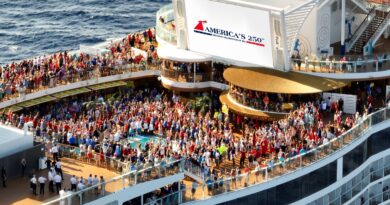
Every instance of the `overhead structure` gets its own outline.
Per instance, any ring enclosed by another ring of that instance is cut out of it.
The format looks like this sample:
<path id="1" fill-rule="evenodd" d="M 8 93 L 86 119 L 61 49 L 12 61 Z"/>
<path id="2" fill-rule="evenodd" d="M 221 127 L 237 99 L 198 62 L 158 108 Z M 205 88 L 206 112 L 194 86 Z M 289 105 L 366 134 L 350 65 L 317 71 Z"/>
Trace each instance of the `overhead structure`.
<path id="1" fill-rule="evenodd" d="M 164 59 L 168 59 L 173 61 L 186 62 L 193 62 L 191 63 L 202 62 L 210 61 L 212 60 L 211 56 L 204 54 L 187 50 L 179 49 L 175 47 L 171 46 L 163 46 L 157 48 L 157 51 L 159 58 Z"/>
<path id="2" fill-rule="evenodd" d="M 318 93 L 337 89 L 348 85 L 348 81 L 336 80 L 314 76 L 307 75 L 296 72 L 285 72 L 267 69 L 265 68 L 249 68 L 231 67 L 225 71 L 223 75 L 226 81 L 232 84 L 246 89 L 270 93 L 297 94 L 303 94 Z"/>

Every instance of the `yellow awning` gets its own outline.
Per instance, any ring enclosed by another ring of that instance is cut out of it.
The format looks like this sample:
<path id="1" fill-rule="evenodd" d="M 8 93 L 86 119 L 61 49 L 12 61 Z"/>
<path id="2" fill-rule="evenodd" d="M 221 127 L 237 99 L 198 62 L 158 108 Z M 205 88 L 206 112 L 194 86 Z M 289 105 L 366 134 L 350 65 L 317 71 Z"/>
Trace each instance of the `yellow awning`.
<path id="1" fill-rule="evenodd" d="M 223 76 L 228 82 L 239 87 L 251 90 L 272 93 L 295 94 L 305 94 L 318 93 L 337 89 L 348 85 L 348 81 L 330 79 L 294 72 L 285 72 L 273 69 L 259 68 L 252 68 L 230 67 L 224 71 Z"/>
<path id="2" fill-rule="evenodd" d="M 45 96 L 43 97 L 42 97 L 35 99 L 27 101 L 17 104 L 15 105 L 19 106 L 24 107 L 29 107 L 44 103 L 49 102 L 55 100 L 56 100 L 56 98 L 51 96 Z"/>
<path id="3" fill-rule="evenodd" d="M 110 88 L 116 87 L 123 86 L 127 85 L 127 83 L 123 81 L 117 81 L 113 82 L 105 83 L 89 86 L 88 88 L 94 90 L 98 90 Z"/>
<path id="4" fill-rule="evenodd" d="M 0 110 L 0 114 L 4 112 L 5 110 L 6 114 L 11 108 L 12 112 L 16 112 L 21 110 L 24 108 L 19 106 L 14 105 L 12 106 L 1 109 Z"/>
<path id="5" fill-rule="evenodd" d="M 87 88 L 79 88 L 77 89 L 69 90 L 62 92 L 54 94 L 52 96 L 59 99 L 62 98 L 63 98 L 76 95 L 88 92 L 92 91 L 91 90 Z"/>

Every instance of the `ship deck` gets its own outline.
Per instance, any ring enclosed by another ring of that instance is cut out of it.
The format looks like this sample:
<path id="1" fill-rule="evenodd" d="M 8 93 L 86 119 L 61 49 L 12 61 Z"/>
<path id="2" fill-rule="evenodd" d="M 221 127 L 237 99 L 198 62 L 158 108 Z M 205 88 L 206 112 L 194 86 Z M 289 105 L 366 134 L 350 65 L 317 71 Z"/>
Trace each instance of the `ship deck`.
<path id="1" fill-rule="evenodd" d="M 4 197 L 0 200 L 0 205 L 7 205 L 11 204 L 16 205 L 37 205 L 50 200 L 58 197 L 57 193 L 49 193 L 48 188 L 48 184 L 46 183 L 44 196 L 39 195 L 39 184 L 37 187 L 37 196 L 33 195 L 30 190 L 30 183 L 28 177 L 25 176 L 24 178 L 13 179 L 7 181 L 7 188 L 0 188 L 0 196 L 8 196 Z M 73 174 L 77 177 L 83 176 L 86 180 L 90 174 L 97 175 L 102 176 L 107 180 L 114 177 L 119 174 L 102 167 L 98 167 L 93 164 L 88 164 L 75 159 L 61 158 L 62 166 L 64 177 L 62 187 L 67 189 L 70 188 L 70 178 Z M 47 170 L 41 170 L 36 173 L 37 178 L 42 175 L 47 179 Z M 110 188 L 108 185 L 106 188 L 106 192 L 110 192 Z"/>

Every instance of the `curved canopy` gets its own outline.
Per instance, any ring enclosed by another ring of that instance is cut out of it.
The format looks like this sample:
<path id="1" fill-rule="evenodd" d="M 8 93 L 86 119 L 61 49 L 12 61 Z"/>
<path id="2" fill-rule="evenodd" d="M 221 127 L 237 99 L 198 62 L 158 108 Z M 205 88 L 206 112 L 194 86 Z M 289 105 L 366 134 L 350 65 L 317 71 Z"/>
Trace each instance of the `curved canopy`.
<path id="1" fill-rule="evenodd" d="M 203 62 L 210 61 L 212 60 L 211 56 L 199 53 L 181 49 L 171 46 L 162 46 L 157 48 L 157 53 L 159 57 L 159 58 L 166 59 L 174 61 L 183 62 Z"/>
<path id="2" fill-rule="evenodd" d="M 241 105 L 235 102 L 228 96 L 228 92 L 226 91 L 221 94 L 219 98 L 222 104 L 227 105 L 228 109 L 247 117 L 252 118 L 269 121 L 278 120 L 286 117 L 286 114 L 284 113 L 269 112 L 258 110 Z"/>
<path id="3" fill-rule="evenodd" d="M 295 94 L 306 94 L 323 92 L 336 89 L 343 87 L 347 85 L 348 81 L 335 80 L 331 79 L 308 75 L 296 72 L 284 72 L 277 70 L 262 68 L 251 68 L 229 67 L 223 74 L 224 78 L 229 82 L 234 85 L 251 90 L 272 93 Z"/>

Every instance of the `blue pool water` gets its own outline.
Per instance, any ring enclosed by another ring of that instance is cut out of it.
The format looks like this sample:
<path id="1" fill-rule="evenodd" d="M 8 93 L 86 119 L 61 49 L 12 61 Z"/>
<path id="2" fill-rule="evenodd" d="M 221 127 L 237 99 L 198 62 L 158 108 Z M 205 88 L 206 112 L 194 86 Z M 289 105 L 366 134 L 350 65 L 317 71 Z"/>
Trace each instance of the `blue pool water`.
<path id="1" fill-rule="evenodd" d="M 137 144 L 141 144 L 141 148 L 144 149 L 145 149 L 145 144 L 149 142 L 150 141 L 154 142 L 152 143 L 157 143 L 159 139 L 161 139 L 162 138 L 153 135 L 149 136 L 141 135 L 136 135 L 138 136 L 130 137 L 129 140 L 130 144 L 132 148 L 135 148 L 139 145 Z M 164 143 L 163 139 L 162 142 L 163 143 Z"/>

